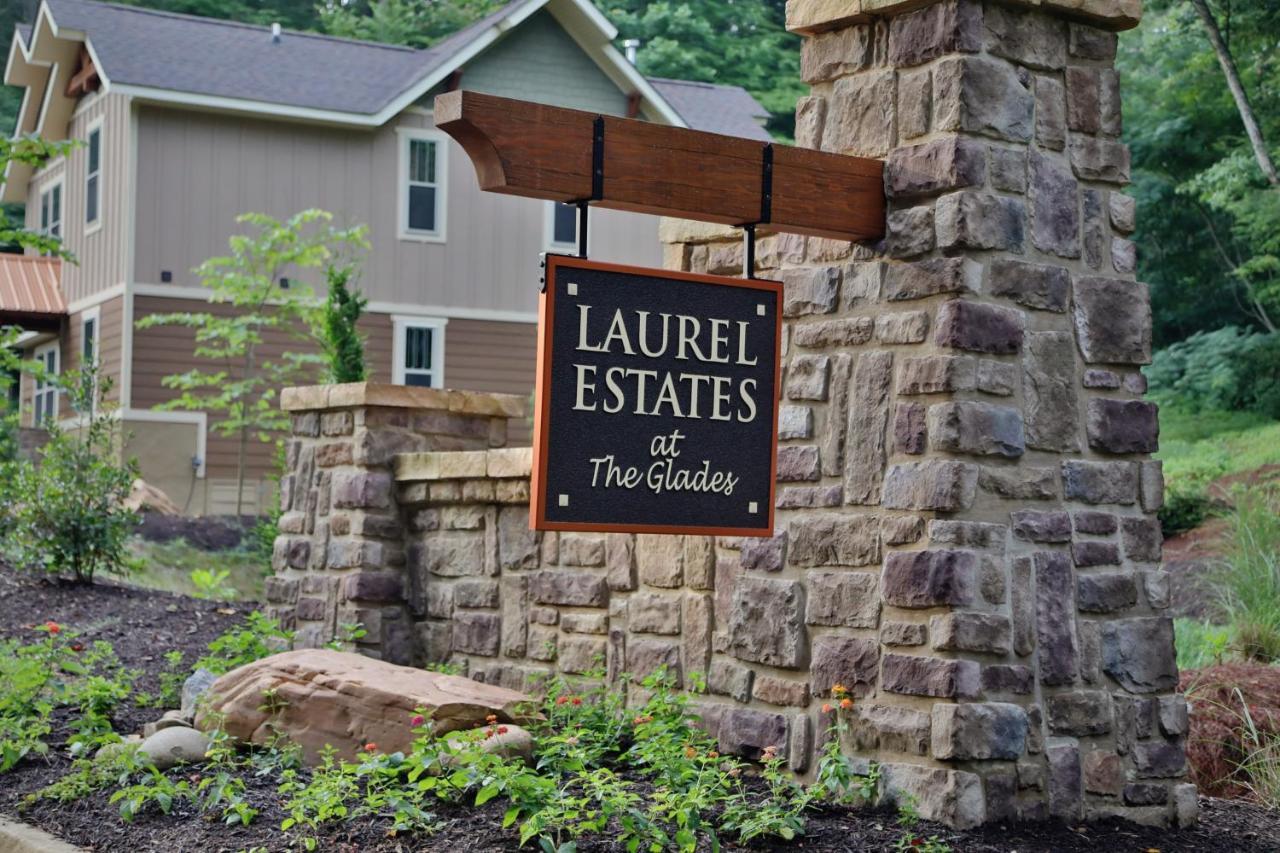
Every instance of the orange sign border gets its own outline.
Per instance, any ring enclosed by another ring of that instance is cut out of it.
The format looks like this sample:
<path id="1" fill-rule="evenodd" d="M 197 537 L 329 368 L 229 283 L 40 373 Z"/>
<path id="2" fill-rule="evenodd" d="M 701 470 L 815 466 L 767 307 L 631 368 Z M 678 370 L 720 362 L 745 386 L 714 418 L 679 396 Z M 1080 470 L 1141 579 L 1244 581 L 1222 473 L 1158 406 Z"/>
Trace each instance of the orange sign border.
<path id="1" fill-rule="evenodd" d="M 779 281 L 739 278 L 611 264 L 570 256 L 547 254 L 545 258 L 544 287 L 539 299 L 539 309 L 530 513 L 530 529 L 552 531 L 602 532 L 767 537 L 773 536 L 776 507 L 778 437 L 778 418 L 781 396 L 782 303 L 783 285 Z M 555 308 L 555 283 L 557 271 L 563 268 L 581 269 L 655 277 L 765 291 L 774 295 L 776 308 L 775 347 L 775 382 L 772 411 L 772 428 L 768 517 L 766 527 L 724 527 L 685 525 L 585 523 L 549 521 L 546 516 L 547 475 L 550 423 L 551 334 Z"/>

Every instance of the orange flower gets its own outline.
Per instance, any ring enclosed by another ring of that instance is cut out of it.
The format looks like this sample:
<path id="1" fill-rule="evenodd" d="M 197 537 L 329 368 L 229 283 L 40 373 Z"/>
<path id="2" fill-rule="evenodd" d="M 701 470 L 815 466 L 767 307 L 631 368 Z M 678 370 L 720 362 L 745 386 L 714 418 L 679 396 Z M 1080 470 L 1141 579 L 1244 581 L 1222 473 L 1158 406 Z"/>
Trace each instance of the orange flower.
<path id="1" fill-rule="evenodd" d="M 375 751 L 377 747 L 376 743 L 370 742 L 365 744 L 363 748 L 367 752 L 371 753 Z"/>
<path id="2" fill-rule="evenodd" d="M 60 633 L 61 629 L 60 625 L 53 621 L 47 621 L 44 625 L 45 629 L 51 634 L 56 634 Z"/>
<path id="3" fill-rule="evenodd" d="M 486 716 L 486 721 L 491 724 L 497 723 L 497 718 L 495 714 L 490 714 Z"/>
<path id="4" fill-rule="evenodd" d="M 841 699 L 840 704 L 841 709 L 845 710 L 849 710 L 853 707 L 854 703 L 852 699 L 846 697 L 846 698 Z"/>
<path id="5" fill-rule="evenodd" d="M 828 703 L 824 703 L 821 709 L 823 713 L 832 713 L 833 709 L 832 705 Z"/>
<path id="6" fill-rule="evenodd" d="M 710 750 L 707 756 L 711 759 L 715 759 L 719 757 L 719 753 L 715 750 Z"/>
<path id="7" fill-rule="evenodd" d="M 848 692 L 847 688 L 841 684 L 836 684 L 831 689 L 832 695 L 836 697 L 840 697 Z"/>
<path id="8" fill-rule="evenodd" d="M 485 731 L 485 739 L 489 739 L 493 737 L 495 730 L 489 729 Z"/>
<path id="9" fill-rule="evenodd" d="M 763 750 L 762 757 L 763 760 L 768 761 L 775 759 L 777 757 L 778 747 L 772 745 L 767 747 Z"/>
<path id="10" fill-rule="evenodd" d="M 695 748 L 691 746 L 686 746 L 684 753 L 686 758 L 691 759 L 695 758 L 697 756 L 697 752 Z"/>
<path id="11" fill-rule="evenodd" d="M 569 701 L 568 697 L 564 696 L 559 696 L 556 700 L 556 705 L 561 706 L 565 704 Z"/>

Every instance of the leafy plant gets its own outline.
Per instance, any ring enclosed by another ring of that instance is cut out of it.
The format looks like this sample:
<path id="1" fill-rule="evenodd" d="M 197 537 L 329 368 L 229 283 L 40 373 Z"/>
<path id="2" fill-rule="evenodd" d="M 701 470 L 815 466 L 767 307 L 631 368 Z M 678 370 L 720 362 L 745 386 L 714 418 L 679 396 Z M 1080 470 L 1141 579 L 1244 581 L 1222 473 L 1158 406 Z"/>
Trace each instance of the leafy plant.
<path id="1" fill-rule="evenodd" d="M 137 475 L 136 462 L 119 463 L 113 459 L 118 443 L 118 421 L 107 409 L 105 401 L 112 383 L 93 367 L 66 374 L 59 382 L 79 418 L 76 429 L 66 429 L 55 423 L 48 423 L 49 439 L 41 454 L 40 464 L 21 460 L 10 463 L 0 475 L 0 482 L 7 483 L 8 521 L 1 546 L 15 566 L 58 574 L 70 572 L 78 583 L 91 583 L 100 570 L 124 574 L 132 568 L 125 542 L 137 523 L 137 515 L 122 505 Z"/>
<path id="2" fill-rule="evenodd" d="M 194 795 L 190 782 L 186 780 L 174 781 L 152 765 L 143 766 L 139 781 L 123 786 L 109 797 L 110 804 L 119 804 L 119 814 L 123 821 L 130 822 L 149 806 L 154 805 L 162 814 L 169 814 L 177 803 L 193 800 Z"/>
<path id="3" fill-rule="evenodd" d="M 1280 334 L 1257 332 L 1235 326 L 1227 326 L 1211 332 L 1199 332 L 1154 354 L 1151 365 L 1143 370 L 1149 380 L 1149 395 L 1163 406 L 1190 412 L 1215 411 L 1250 411 L 1269 417 L 1280 417 Z"/>
<path id="4" fill-rule="evenodd" d="M 235 597 L 236 589 L 226 583 L 230 575 L 229 570 L 223 569 L 216 570 L 206 569 L 196 569 L 191 572 L 190 578 L 195 590 L 195 597 L 205 599 L 227 600 Z"/>
<path id="5" fill-rule="evenodd" d="M 737 834 L 740 841 L 746 843 L 763 836 L 776 836 L 789 841 L 804 833 L 806 822 L 804 814 L 812 802 L 812 795 L 785 770 L 786 759 L 780 756 L 776 747 L 765 748 L 761 758 L 763 766 L 762 775 L 769 790 L 764 801 L 753 801 L 741 792 L 731 798 L 721 818 L 721 827 Z"/>
<path id="6" fill-rule="evenodd" d="M 241 516 L 250 438 L 266 443 L 274 441 L 287 424 L 287 415 L 276 403 L 278 389 L 312 375 L 324 358 L 306 351 L 286 351 L 276 358 L 264 357 L 262 348 L 269 336 L 282 336 L 306 342 L 317 310 L 314 290 L 300 281 L 291 280 L 287 288 L 280 283 L 286 272 L 319 268 L 345 248 L 366 247 L 365 228 L 334 229 L 330 224 L 333 214 L 310 208 L 283 220 L 256 213 L 241 214 L 236 221 L 254 232 L 230 237 L 231 255 L 209 259 L 194 270 L 211 292 L 210 303 L 231 306 L 233 312 L 187 312 L 149 315 L 136 321 L 138 329 L 166 325 L 184 326 L 195 330 L 195 355 L 214 365 L 164 377 L 163 385 L 180 393 L 159 408 L 166 410 L 196 410 L 219 415 L 210 428 L 222 435 L 237 437 L 237 516 Z"/>
<path id="7" fill-rule="evenodd" d="M 325 644 L 325 648 L 335 651 L 342 651 L 352 648 L 350 647 L 368 634 L 362 623 L 343 623 L 338 626 L 338 633 L 329 641 Z"/>
<path id="8" fill-rule="evenodd" d="M 1176 618 L 1174 622 L 1178 670 L 1197 669 L 1222 663 L 1231 651 L 1232 629 L 1228 626 L 1218 626 L 1208 622 L 1187 618 Z"/>
<path id="9" fill-rule="evenodd" d="M 207 648 L 207 653 L 195 662 L 195 669 L 204 668 L 216 675 L 220 675 L 245 664 L 250 663 L 291 647 L 294 633 L 280 627 L 279 623 L 258 611 L 254 611 L 247 616 L 244 624 L 230 629 L 212 641 Z"/>

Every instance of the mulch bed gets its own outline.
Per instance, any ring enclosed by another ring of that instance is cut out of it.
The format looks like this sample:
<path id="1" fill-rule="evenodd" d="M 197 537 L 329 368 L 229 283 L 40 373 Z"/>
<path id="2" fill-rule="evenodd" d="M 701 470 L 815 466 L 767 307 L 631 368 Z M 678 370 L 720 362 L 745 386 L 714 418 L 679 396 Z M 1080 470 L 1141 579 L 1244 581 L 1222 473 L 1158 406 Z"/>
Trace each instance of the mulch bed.
<path id="1" fill-rule="evenodd" d="M 165 650 L 182 649 L 193 660 L 208 642 L 243 617 L 243 607 L 228 615 L 220 604 L 106 584 L 85 588 L 25 577 L 0 567 L 0 635 L 32 639 L 32 627 L 51 619 L 78 631 L 86 641 L 109 640 L 125 664 L 143 671 L 138 690 L 155 692 Z M 275 779 L 246 777 L 250 803 L 262 812 L 250 827 L 229 827 L 201 816 L 191 807 L 179 807 L 169 816 L 146 814 L 124 824 L 104 792 L 67 806 L 43 802 L 17 815 L 21 797 L 59 778 L 71 765 L 63 751 L 54 748 L 47 759 L 28 760 L 0 779 L 0 814 L 16 816 L 72 843 L 96 851 L 231 853 L 261 847 L 271 851 L 289 850 L 290 838 L 277 830 L 285 816 L 279 805 Z M 1280 850 L 1280 816 L 1243 801 L 1201 798 L 1201 825 L 1190 831 L 1157 830 L 1114 820 L 1073 827 L 1056 821 L 1018 825 L 993 825 L 962 833 L 923 821 L 910 831 L 917 836 L 937 835 L 957 851 L 1054 851 L 1216 851 Z M 443 829 L 429 837 L 388 838 L 385 821 L 355 821 L 320 836 L 318 849 L 335 853 L 396 853 L 421 850 L 518 851 L 514 831 L 499 828 L 505 804 L 495 800 L 482 807 L 443 804 L 436 809 Z M 811 814 L 806 836 L 791 844 L 758 844 L 754 850 L 842 851 L 890 849 L 904 834 L 891 813 L 835 809 Z M 124 707 L 115 719 L 117 730 L 126 733 L 159 716 L 159 710 Z M 578 848 L 584 852 L 621 850 L 608 839 L 583 839 Z M 53 740 L 58 743 L 66 732 L 54 731 Z"/>

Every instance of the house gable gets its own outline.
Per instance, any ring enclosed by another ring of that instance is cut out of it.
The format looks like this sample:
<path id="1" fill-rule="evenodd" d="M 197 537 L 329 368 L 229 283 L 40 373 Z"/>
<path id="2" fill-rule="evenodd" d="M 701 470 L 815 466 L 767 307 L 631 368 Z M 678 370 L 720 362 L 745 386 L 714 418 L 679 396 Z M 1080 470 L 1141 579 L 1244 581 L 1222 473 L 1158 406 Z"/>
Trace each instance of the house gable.
<path id="1" fill-rule="evenodd" d="M 626 116 L 628 96 L 574 40 L 549 12 L 541 10 L 463 67 L 460 87 L 469 90 L 553 105 L 621 116 Z"/>

